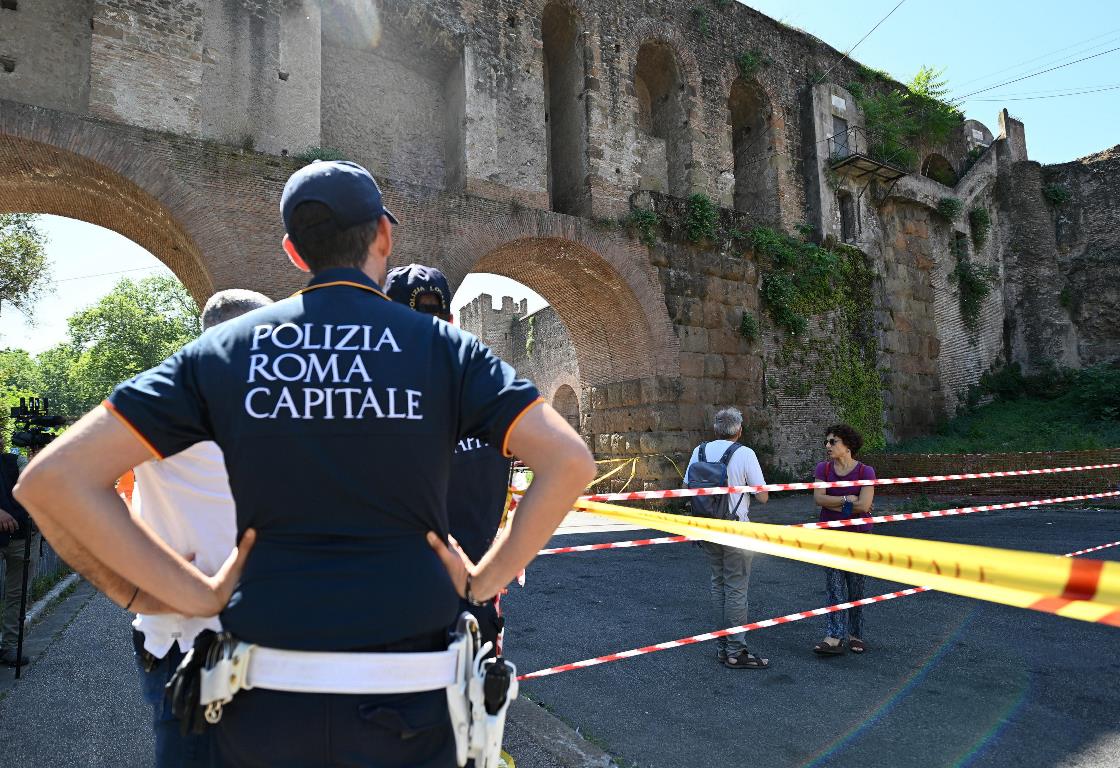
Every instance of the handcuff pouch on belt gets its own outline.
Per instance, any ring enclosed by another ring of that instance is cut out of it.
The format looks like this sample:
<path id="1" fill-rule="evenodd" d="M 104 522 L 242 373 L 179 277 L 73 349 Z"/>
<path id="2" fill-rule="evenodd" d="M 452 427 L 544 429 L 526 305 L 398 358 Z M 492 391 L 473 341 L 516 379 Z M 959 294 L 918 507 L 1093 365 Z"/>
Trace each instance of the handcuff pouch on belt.
<path id="1" fill-rule="evenodd" d="M 518 685 L 515 665 L 502 658 L 487 658 L 491 643 L 482 644 L 477 619 L 465 611 L 460 617 L 450 647 L 458 650 L 457 682 L 447 688 L 449 711 L 455 739 L 457 763 L 462 767 L 472 758 L 476 768 L 498 768 L 505 722 L 510 702 L 518 697 Z"/>
<path id="2" fill-rule="evenodd" d="M 220 721 L 223 706 L 228 703 L 238 691 L 248 688 L 246 676 L 248 658 L 252 646 L 238 641 L 228 633 L 217 633 L 207 630 L 200 634 L 165 687 L 165 695 L 170 698 L 173 715 L 180 720 L 180 729 L 183 735 L 202 733 L 207 725 L 213 725 Z"/>

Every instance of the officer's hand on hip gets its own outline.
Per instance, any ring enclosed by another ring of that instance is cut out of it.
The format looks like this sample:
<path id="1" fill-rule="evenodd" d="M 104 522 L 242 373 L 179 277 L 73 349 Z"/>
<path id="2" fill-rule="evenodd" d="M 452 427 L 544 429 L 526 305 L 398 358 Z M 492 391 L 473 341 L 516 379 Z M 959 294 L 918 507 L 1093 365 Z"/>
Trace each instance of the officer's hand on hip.
<path id="1" fill-rule="evenodd" d="M 0 532 L 15 533 L 19 527 L 18 521 L 12 516 L 4 510 L 0 510 Z"/>
<path id="2" fill-rule="evenodd" d="M 449 542 L 443 542 L 435 532 L 428 532 L 427 541 L 439 557 L 447 570 L 457 593 L 461 597 L 466 597 L 467 574 L 473 575 L 477 567 L 464 552 L 453 537 L 449 537 Z"/>
<path id="3" fill-rule="evenodd" d="M 254 529 L 247 529 L 238 544 L 231 552 L 228 558 L 214 575 L 205 578 L 212 590 L 214 599 L 213 610 L 209 615 L 215 615 L 225 608 L 240 578 L 246 562 L 255 541 L 256 534 Z"/>

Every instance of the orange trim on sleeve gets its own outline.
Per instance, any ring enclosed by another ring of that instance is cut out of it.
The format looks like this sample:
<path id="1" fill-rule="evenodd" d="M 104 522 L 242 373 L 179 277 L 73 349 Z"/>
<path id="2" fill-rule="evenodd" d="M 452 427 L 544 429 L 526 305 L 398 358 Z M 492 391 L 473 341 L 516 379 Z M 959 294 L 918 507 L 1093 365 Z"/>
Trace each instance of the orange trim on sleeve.
<path id="1" fill-rule="evenodd" d="M 108 400 L 104 400 L 102 404 L 105 408 L 125 425 L 129 430 L 157 459 L 162 460 L 165 458 L 145 436 Z"/>
<path id="2" fill-rule="evenodd" d="M 363 284 L 351 281 L 340 280 L 308 286 L 295 292 L 293 296 L 299 295 L 322 288 L 337 286 L 345 286 L 357 288 L 371 292 L 379 296 L 384 299 L 392 301 L 387 295 L 376 289 Z"/>
<path id="3" fill-rule="evenodd" d="M 502 442 L 501 452 L 504 457 L 509 458 L 513 456 L 508 447 L 508 443 L 509 437 L 514 428 L 521 419 L 533 408 L 544 403 L 543 397 L 538 397 L 538 399 L 528 405 L 513 419 L 508 428 Z"/>

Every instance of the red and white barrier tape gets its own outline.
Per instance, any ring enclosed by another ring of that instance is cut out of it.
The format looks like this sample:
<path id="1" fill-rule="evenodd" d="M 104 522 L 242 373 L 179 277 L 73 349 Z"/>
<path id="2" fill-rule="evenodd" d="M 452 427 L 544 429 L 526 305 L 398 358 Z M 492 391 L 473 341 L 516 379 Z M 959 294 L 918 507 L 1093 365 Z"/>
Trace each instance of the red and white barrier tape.
<path id="1" fill-rule="evenodd" d="M 1037 469 L 1014 470 L 896 478 L 885 478 L 870 480 L 820 481 L 749 486 L 732 486 L 716 488 L 682 489 L 601 494 L 582 496 L 581 500 L 600 502 L 645 500 L 729 494 L 821 489 L 841 487 L 894 485 L 962 480 L 1051 474 L 1120 468 L 1120 463 Z"/>
<path id="2" fill-rule="evenodd" d="M 671 536 L 667 537 L 653 538 L 604 543 L 544 549 L 539 551 L 537 555 L 549 555 L 612 549 L 630 548 L 661 544 L 679 543 L 689 541 L 689 537 L 681 536 Z"/>
<path id="3" fill-rule="evenodd" d="M 796 524 L 790 527 L 815 528 L 838 528 L 871 523 L 883 523 L 918 519 L 963 515 L 979 512 L 1048 505 L 1092 499 L 1120 496 L 1120 491 L 1052 498 L 1023 502 L 1004 503 L 919 512 L 867 517 L 852 518 L 830 521 Z"/>
<path id="4" fill-rule="evenodd" d="M 726 636 L 784 624 L 862 606 L 930 591 L 930 587 L 914 587 L 858 600 L 790 614 L 774 618 L 705 633 L 643 647 L 551 667 L 517 676 L 519 680 L 538 678 L 552 675 L 693 644 Z M 1118 541 L 1096 547 L 1066 554 L 1065 558 L 1120 545 Z"/>
<path id="5" fill-rule="evenodd" d="M 1118 546 L 1120 546 L 1120 541 L 1117 541 L 1106 544 L 1065 554 L 1064 557 L 1074 557 L 1102 550 Z"/>
<path id="6" fill-rule="evenodd" d="M 870 523 L 884 523 L 918 519 L 954 516 L 983 512 L 1035 506 L 1041 506 L 1085 500 L 1120 496 L 1120 490 L 1095 494 L 1089 494 L 1028 501 L 985 505 L 919 512 L 867 517 L 851 518 L 833 521 L 793 524 L 789 527 L 820 528 L 837 528 Z M 539 550 L 538 555 L 547 555 L 639 547 L 660 544 L 680 543 L 691 540 L 683 536 L 665 537 L 633 540 Z M 1112 545 L 1106 545 L 1102 549 Z"/>

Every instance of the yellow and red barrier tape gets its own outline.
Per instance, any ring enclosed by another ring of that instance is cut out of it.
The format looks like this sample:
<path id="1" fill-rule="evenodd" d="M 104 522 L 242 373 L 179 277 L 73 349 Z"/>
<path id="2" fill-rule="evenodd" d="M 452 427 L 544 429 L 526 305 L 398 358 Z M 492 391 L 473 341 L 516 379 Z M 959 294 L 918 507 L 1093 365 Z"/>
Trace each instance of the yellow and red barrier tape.
<path id="1" fill-rule="evenodd" d="M 774 525 L 691 518 L 580 500 L 575 507 L 625 523 L 823 566 L 861 573 L 865 575 L 1017 607 L 1039 610 L 1085 621 L 1120 624 L 1120 563 L 1077 560 L 1037 553 L 896 537 L 883 537 L 843 531 L 805 529 Z"/>
<path id="2" fill-rule="evenodd" d="M 930 587 L 920 586 L 820 608 L 789 614 L 782 616 L 642 647 L 551 667 L 520 675 L 519 680 L 544 677 L 619 660 L 684 646 L 735 634 L 771 627 L 849 609 L 930 591 Z M 1062 556 L 1067 558 L 1120 545 L 1119 541 L 1066 554 Z M 1120 627 L 1120 619 L 1108 622 Z"/>

